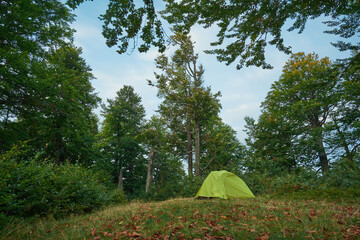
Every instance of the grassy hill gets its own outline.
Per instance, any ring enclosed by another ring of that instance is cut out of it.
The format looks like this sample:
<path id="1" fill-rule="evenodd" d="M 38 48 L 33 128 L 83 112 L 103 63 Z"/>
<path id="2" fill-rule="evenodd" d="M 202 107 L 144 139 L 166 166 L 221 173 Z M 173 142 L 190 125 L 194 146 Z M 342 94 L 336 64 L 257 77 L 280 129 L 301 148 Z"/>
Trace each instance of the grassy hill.
<path id="1" fill-rule="evenodd" d="M 355 239 L 360 237 L 360 207 L 359 203 L 343 202 L 334 203 L 323 201 L 295 200 L 276 200 L 261 197 L 254 199 L 240 200 L 221 200 L 217 199 L 207 200 L 197 200 L 189 198 L 181 198 L 158 202 L 134 202 L 123 205 L 113 206 L 91 214 L 74 216 L 61 220 L 57 220 L 49 218 L 38 220 L 29 220 L 25 222 L 9 223 L 6 231 L 0 235 L 2 239 L 263 239 Z"/>

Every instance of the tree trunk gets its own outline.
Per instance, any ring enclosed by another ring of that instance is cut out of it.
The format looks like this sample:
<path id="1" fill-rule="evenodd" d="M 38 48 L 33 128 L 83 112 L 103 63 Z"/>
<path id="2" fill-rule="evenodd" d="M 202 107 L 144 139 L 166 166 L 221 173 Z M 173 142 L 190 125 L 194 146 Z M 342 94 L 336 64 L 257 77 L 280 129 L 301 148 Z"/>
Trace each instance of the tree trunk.
<path id="1" fill-rule="evenodd" d="M 118 189 L 123 190 L 123 169 L 121 166 L 118 180 Z"/>
<path id="2" fill-rule="evenodd" d="M 192 140 L 192 134 L 191 129 L 192 131 L 191 125 L 191 121 L 188 115 L 187 118 L 186 124 L 187 140 L 187 149 L 188 167 L 188 176 L 191 177 L 193 176 L 193 157 Z"/>
<path id="3" fill-rule="evenodd" d="M 338 125 L 336 120 L 334 119 L 335 126 L 339 136 L 340 136 L 340 139 L 343 146 L 346 152 L 346 156 L 349 161 L 353 162 L 353 155 L 350 150 L 345 138 L 344 134 L 343 133 L 340 129 Z"/>
<path id="4" fill-rule="evenodd" d="M 318 133 L 314 136 L 317 143 L 317 147 L 316 152 L 318 153 L 320 164 L 321 170 L 323 174 L 329 170 L 328 160 L 327 156 L 323 142 L 323 130 L 321 122 L 318 119 L 320 118 L 316 117 L 316 118 L 310 120 L 310 125 L 313 130 L 318 131 Z"/>
<path id="5" fill-rule="evenodd" d="M 146 187 L 145 192 L 148 193 L 150 185 L 151 185 L 152 174 L 153 164 L 155 148 L 154 146 L 151 146 L 150 152 L 148 158 L 148 165 L 147 172 Z"/>
<path id="6" fill-rule="evenodd" d="M 196 176 L 200 176 L 200 124 L 198 119 L 196 117 L 195 122 L 195 174 Z"/>
<path id="7" fill-rule="evenodd" d="M 320 162 L 320 164 L 322 172 L 323 173 L 327 172 L 329 169 L 328 160 L 327 155 L 324 148 L 322 136 L 320 136 L 317 141 L 318 142 L 318 146 L 319 150 L 318 151 Z"/>
<path id="8" fill-rule="evenodd" d="M 59 164 L 64 163 L 65 159 L 65 148 L 64 144 L 62 140 L 62 136 L 60 132 L 61 131 L 60 129 L 61 127 L 59 123 L 58 123 L 56 127 L 58 131 L 56 134 L 56 140 L 55 138 L 56 146 L 57 163 Z"/>

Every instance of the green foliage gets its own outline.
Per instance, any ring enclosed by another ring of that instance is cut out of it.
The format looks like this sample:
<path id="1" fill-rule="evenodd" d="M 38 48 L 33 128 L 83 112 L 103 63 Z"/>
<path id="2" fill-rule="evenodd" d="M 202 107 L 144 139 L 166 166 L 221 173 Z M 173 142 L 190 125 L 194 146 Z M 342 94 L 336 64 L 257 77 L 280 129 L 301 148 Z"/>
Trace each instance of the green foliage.
<path id="1" fill-rule="evenodd" d="M 227 170 L 234 173 L 239 171 L 241 167 L 241 161 L 245 156 L 245 146 L 240 143 L 236 136 L 236 131 L 232 129 L 232 127 L 224 123 L 223 123 L 221 119 L 212 119 L 205 125 L 203 130 L 201 134 L 202 138 L 202 143 L 201 147 L 203 151 L 201 162 L 201 166 L 202 176 L 206 176 L 212 171 L 223 170 Z"/>
<path id="2" fill-rule="evenodd" d="M 264 53 L 267 46 L 271 45 L 275 46 L 278 50 L 288 54 L 291 52 L 291 46 L 284 45 L 283 32 L 283 28 L 286 22 L 290 20 L 293 25 L 287 30 L 292 31 L 298 29 L 300 34 L 305 29 L 306 24 L 309 19 L 313 19 L 323 15 L 330 17 L 332 21 L 324 22 L 330 27 L 334 28 L 326 32 L 334 34 L 346 39 L 355 35 L 359 31 L 360 25 L 357 20 L 359 16 L 358 10 L 360 6 L 358 1 L 349 1 L 345 0 L 337 1 L 333 0 L 329 1 L 301 1 L 293 0 L 284 2 L 264 0 L 260 1 L 226 1 L 188 0 L 184 1 L 164 0 L 167 3 L 165 12 L 163 10 L 164 17 L 169 23 L 174 24 L 175 31 L 189 31 L 191 27 L 198 23 L 206 28 L 215 25 L 219 28 L 217 36 L 217 41 L 211 43 L 211 45 L 221 47 L 218 49 L 206 51 L 207 53 L 216 54 L 218 60 L 224 62 L 228 65 L 238 59 L 237 68 L 254 65 L 259 67 L 268 68 L 273 67 L 266 62 Z M 353 49 L 359 49 L 359 43 L 352 44 L 350 43 L 339 42 L 335 44 L 340 50 Z M 225 42 L 227 46 L 222 46 Z"/>
<path id="3" fill-rule="evenodd" d="M 19 140 L 29 140 L 27 132 L 29 126 L 12 121 L 20 116 L 26 117 L 30 114 L 34 114 L 34 111 L 39 111 L 39 105 L 45 99 L 42 99 L 49 89 L 43 88 L 49 84 L 44 84 L 42 77 L 47 74 L 45 63 L 49 53 L 49 49 L 58 49 L 68 45 L 72 38 L 72 31 L 69 25 L 74 19 L 74 17 L 66 6 L 59 1 L 55 0 L 43 1 L 45 0 L 32 0 L 12 1 L 7 0 L 1 1 L 0 8 L 0 56 L 2 63 L 0 70 L 0 151 L 6 151 L 10 149 L 12 144 Z M 31 122 L 31 125 L 36 125 L 36 122 Z"/>
<path id="4" fill-rule="evenodd" d="M 356 35 L 360 28 L 358 10 L 360 6 L 359 1 L 337 0 L 322 1 L 318 0 L 307 1 L 290 0 L 285 2 L 265 0 L 257 1 L 232 1 L 184 0 L 180 1 L 166 0 L 156 4 L 152 1 L 143 0 L 138 4 L 132 1 L 120 0 L 110 0 L 106 13 L 99 18 L 104 22 L 103 29 L 103 34 L 109 47 L 117 45 L 119 49 L 117 53 L 124 53 L 136 47 L 138 37 L 143 43 L 137 48 L 141 52 L 145 52 L 152 46 L 158 47 L 161 53 L 165 50 L 165 34 L 157 12 L 155 8 L 161 8 L 165 2 L 165 10 L 161 11 L 161 16 L 172 26 L 174 31 L 188 33 L 195 24 L 199 24 L 206 28 L 213 26 L 218 26 L 217 40 L 210 44 L 214 46 L 220 46 L 219 49 L 210 50 L 205 52 L 217 55 L 218 60 L 224 62 L 228 65 L 238 59 L 237 69 L 252 65 L 265 68 L 273 68 L 266 62 L 265 55 L 266 46 L 275 46 L 278 50 L 288 54 L 291 53 L 291 46 L 284 45 L 283 28 L 288 21 L 293 25 L 287 31 L 299 30 L 299 34 L 303 31 L 309 19 L 314 19 L 325 15 L 329 20 L 323 23 L 331 28 L 325 32 L 339 36 L 339 40 L 351 38 Z M 359 49 L 359 43 L 339 41 L 332 44 L 342 51 Z M 73 9 L 86 0 L 67 0 L 67 4 Z M 224 43 L 229 44 L 224 47 Z"/>
<path id="5" fill-rule="evenodd" d="M 301 199 L 312 200 L 325 200 L 330 202 L 335 201 L 358 202 L 358 201 L 360 197 L 360 188 L 353 189 L 353 188 L 344 189 L 334 188 L 327 188 L 323 189 L 314 189 L 303 191 L 293 191 L 280 194 L 275 194 L 272 196 L 281 199 L 296 199 L 303 200 Z"/>
<path id="6" fill-rule="evenodd" d="M 65 216 L 71 213 L 79 213 L 88 212 L 99 208 L 110 201 L 110 194 L 105 186 L 101 183 L 103 180 L 89 169 L 76 165 L 65 163 L 61 165 L 57 165 L 52 163 L 40 163 L 35 160 L 27 162 L 21 161 L 19 162 L 10 156 L 3 154 L 0 160 L 0 166 L 1 170 L 0 179 L 0 210 L 7 216 L 12 216 L 27 217 L 37 215 L 45 215 L 52 214 L 57 217 Z"/>
<path id="7" fill-rule="evenodd" d="M 177 180 L 172 179 L 168 179 L 166 183 L 160 186 L 156 185 L 152 185 L 149 192 L 143 195 L 140 195 L 139 197 L 147 200 L 156 201 L 161 201 L 173 198 L 182 197 L 194 197 L 201 186 L 205 177 L 190 177 L 184 176 L 180 179 L 179 177 Z"/>
<path id="8" fill-rule="evenodd" d="M 144 153 L 143 149 L 137 137 L 141 132 L 144 122 L 145 111 L 141 101 L 141 97 L 135 93 L 133 86 L 125 86 L 118 91 L 115 99 L 107 99 L 108 105 L 102 105 L 104 119 L 102 129 L 98 136 L 98 141 L 97 146 L 102 156 L 96 163 L 96 167 L 109 172 L 113 178 L 113 183 L 118 183 L 118 187 L 123 189 L 127 195 L 133 194 L 145 185 L 145 177 L 146 173 Z M 119 179 L 121 174 L 124 179 Z"/>
<path id="9" fill-rule="evenodd" d="M 341 189 L 346 189 L 351 188 L 356 189 L 360 189 L 360 159 L 355 159 L 354 161 L 350 161 L 347 159 L 342 159 L 341 161 L 334 163 L 334 165 L 329 173 L 327 173 L 324 177 L 324 183 L 325 187 Z"/>
<path id="10" fill-rule="evenodd" d="M 123 191 L 123 190 L 117 188 L 115 189 L 111 192 L 111 194 L 109 199 L 110 201 L 110 203 L 114 204 L 118 204 L 125 203 L 126 201 L 126 197 Z"/>
<path id="11" fill-rule="evenodd" d="M 154 1 L 143 0 L 142 6 L 133 1 L 123 0 L 110 0 L 105 14 L 102 14 L 99 18 L 104 22 L 103 27 L 103 36 L 105 37 L 107 46 L 112 47 L 117 45 L 119 54 L 124 53 L 136 47 L 139 38 L 142 40 L 141 44 L 138 48 L 139 52 L 147 52 L 150 48 L 152 46 L 158 47 L 160 53 L 166 49 L 165 42 L 165 35 L 163 31 L 162 24 L 155 9 Z M 86 0 L 67 0 L 66 3 L 73 9 Z"/>
<path id="12" fill-rule="evenodd" d="M 160 74 L 155 73 L 156 82 L 149 81 L 149 85 L 154 86 L 158 88 L 158 96 L 164 100 L 159 107 L 160 115 L 165 118 L 169 128 L 172 132 L 173 136 L 174 148 L 178 149 L 178 156 L 183 155 L 187 157 L 188 163 L 188 171 L 190 177 L 193 173 L 193 151 L 195 154 L 195 174 L 200 177 L 200 156 L 204 151 L 201 147 L 201 143 L 202 139 L 201 132 L 204 132 L 207 125 L 211 128 L 219 118 L 218 115 L 221 109 L 221 105 L 219 100 L 220 92 L 213 94 L 210 87 L 205 87 L 203 77 L 204 69 L 202 65 L 198 63 L 198 55 L 194 50 L 194 44 L 191 40 L 190 36 L 180 33 L 175 33 L 171 38 L 174 46 L 179 47 L 170 58 L 164 55 L 157 57 L 156 62 L 157 68 L 161 70 Z"/>
<path id="13" fill-rule="evenodd" d="M 329 159 L 327 155 L 327 147 L 324 143 L 325 135 L 325 125 L 328 121 L 328 117 L 336 107 L 338 103 L 338 94 L 334 93 L 338 82 L 336 76 L 337 72 L 332 67 L 331 63 L 328 58 L 321 59 L 315 54 L 311 54 L 297 53 L 292 55 L 283 68 L 283 72 L 278 81 L 274 82 L 271 89 L 262 105 L 262 113 L 257 124 L 251 119 L 247 118 L 247 131 L 249 135 L 247 142 L 250 145 L 253 157 L 264 161 L 269 162 L 273 165 L 278 165 L 278 170 L 286 170 L 289 172 L 300 166 L 320 166 L 322 171 L 325 172 L 329 170 Z"/>
<path id="14" fill-rule="evenodd" d="M 2 1 L 0 5 L 1 22 L 0 55 L 4 66 L 0 71 L 0 152 L 8 151 L 12 145 L 26 140 L 38 152 L 43 151 L 45 157 L 55 159 L 59 162 L 70 161 L 74 163 L 79 162 L 90 165 L 93 160 L 95 154 L 93 150 L 94 136 L 97 131 L 97 120 L 91 111 L 95 108 L 100 100 L 93 91 L 90 81 L 94 78 L 89 67 L 81 56 L 81 49 L 77 48 L 72 45 L 73 30 L 68 25 L 75 19 L 68 8 L 58 0 L 45 1 L 41 0 Z"/>
<path id="15" fill-rule="evenodd" d="M 287 199 L 291 198 L 298 199 L 325 199 L 330 200 L 349 199 L 353 200 L 360 197 L 359 191 L 360 189 L 360 165 L 352 162 L 346 161 L 337 164 L 328 172 L 324 175 L 322 175 L 309 169 L 299 169 L 289 174 L 290 173 L 283 172 L 282 174 L 274 175 L 266 171 L 262 173 L 258 172 L 244 173 L 239 175 L 246 183 L 255 195 L 269 195 L 273 197 Z"/>
<path id="16" fill-rule="evenodd" d="M 200 188 L 202 184 L 206 177 L 202 176 L 203 177 L 199 177 L 185 178 L 184 179 L 181 183 L 182 185 L 182 189 L 180 193 L 180 196 L 185 197 L 194 197 Z"/>

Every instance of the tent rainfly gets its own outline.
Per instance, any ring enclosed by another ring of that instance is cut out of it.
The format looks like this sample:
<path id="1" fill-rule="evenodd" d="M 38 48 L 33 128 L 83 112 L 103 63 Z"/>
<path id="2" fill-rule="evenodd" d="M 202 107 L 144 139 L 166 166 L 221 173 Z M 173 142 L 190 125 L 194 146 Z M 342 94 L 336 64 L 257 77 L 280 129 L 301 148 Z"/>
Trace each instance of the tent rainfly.
<path id="1" fill-rule="evenodd" d="M 215 197 L 224 199 L 239 198 L 256 198 L 243 180 L 234 174 L 225 170 L 219 171 L 212 171 L 204 181 L 201 187 L 194 198 L 203 197 L 210 198 Z"/>

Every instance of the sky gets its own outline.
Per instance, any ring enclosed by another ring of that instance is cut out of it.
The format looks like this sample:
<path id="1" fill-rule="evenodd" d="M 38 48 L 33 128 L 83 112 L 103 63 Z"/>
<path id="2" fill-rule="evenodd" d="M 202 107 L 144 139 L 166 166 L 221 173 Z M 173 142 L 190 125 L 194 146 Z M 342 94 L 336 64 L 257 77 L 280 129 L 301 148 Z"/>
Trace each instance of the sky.
<path id="1" fill-rule="evenodd" d="M 76 31 L 74 35 L 74 41 L 75 45 L 82 48 L 83 52 L 82 56 L 91 68 L 96 79 L 91 82 L 95 91 L 105 104 L 107 99 L 114 99 L 117 92 L 125 85 L 130 85 L 134 87 L 135 93 L 139 94 L 142 99 L 142 103 L 145 108 L 148 120 L 154 114 L 161 101 L 156 95 L 157 89 L 148 85 L 147 80 L 155 80 L 154 73 L 160 71 L 156 69 L 154 60 L 159 54 L 155 47 L 146 53 L 140 53 L 136 50 L 131 53 L 119 55 L 116 51 L 116 47 L 108 48 L 102 35 L 102 22 L 97 18 L 107 10 L 107 1 L 103 0 L 82 3 L 74 12 L 77 16 L 72 26 Z M 210 42 L 216 41 L 216 28 L 206 29 L 195 25 L 190 34 L 195 44 L 195 51 L 199 53 L 199 62 L 205 67 L 204 86 L 211 86 L 213 93 L 220 91 L 222 95 L 220 99 L 222 106 L 220 116 L 225 123 L 230 125 L 236 132 L 240 142 L 245 143 L 246 134 L 244 130 L 245 123 L 244 118 L 248 116 L 257 120 L 261 112 L 260 106 L 270 89 L 272 83 L 279 79 L 283 67 L 289 56 L 272 47 L 266 49 L 267 62 L 275 67 L 270 70 L 254 67 L 248 67 L 236 71 L 236 61 L 228 66 L 216 60 L 216 56 L 205 54 L 204 50 L 210 49 Z M 309 21 L 303 33 L 299 35 L 296 31 L 290 32 L 283 31 L 285 45 L 291 45 L 293 52 L 317 53 L 320 58 L 328 57 L 332 60 L 348 57 L 349 53 L 342 53 L 330 44 L 339 40 L 334 36 L 322 32 L 327 29 L 323 23 L 324 18 Z M 171 35 L 170 28 L 163 27 L 167 35 Z M 95 112 L 100 115 L 100 107 Z"/>

